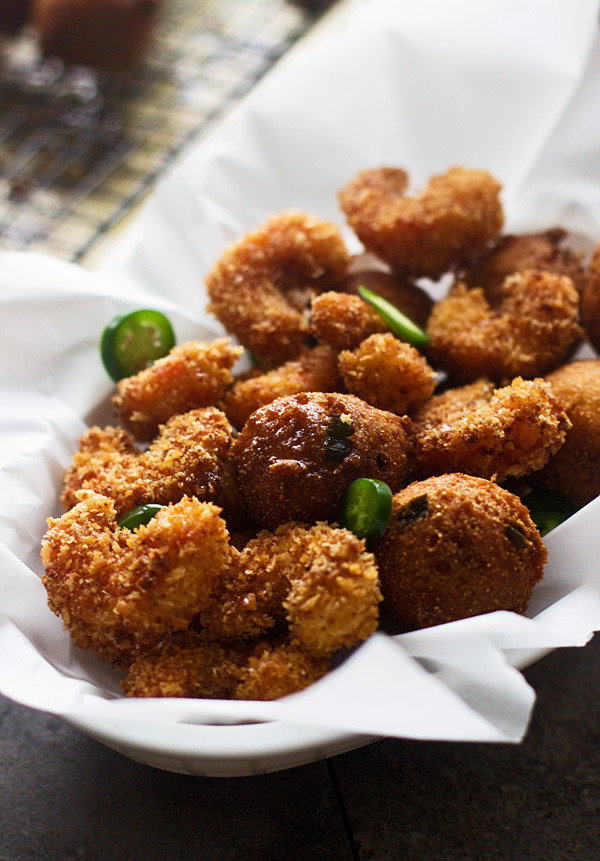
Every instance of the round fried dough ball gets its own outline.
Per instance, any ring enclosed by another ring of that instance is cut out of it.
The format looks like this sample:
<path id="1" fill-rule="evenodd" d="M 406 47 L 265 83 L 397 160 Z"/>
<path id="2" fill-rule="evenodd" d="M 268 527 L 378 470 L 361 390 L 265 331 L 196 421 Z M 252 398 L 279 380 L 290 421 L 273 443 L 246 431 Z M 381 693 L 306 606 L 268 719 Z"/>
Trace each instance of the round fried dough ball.
<path id="1" fill-rule="evenodd" d="M 32 18 L 39 35 L 42 53 L 46 56 L 56 56 L 66 63 L 84 65 L 110 72 L 122 71 L 131 68 L 139 61 L 152 37 L 154 23 L 162 0 L 34 0 Z"/>
<path id="2" fill-rule="evenodd" d="M 238 486 L 243 500 L 251 516 L 262 526 L 272 529 L 285 522 L 337 521 L 342 497 L 348 485 L 359 476 L 384 480 L 394 491 L 402 487 L 410 448 L 407 419 L 372 407 L 353 395 L 314 392 L 279 398 L 251 415 L 232 448 Z"/>
<path id="3" fill-rule="evenodd" d="M 535 479 L 549 489 L 564 492 L 576 506 L 585 505 L 600 494 L 600 359 L 579 360 L 562 366 L 547 377 L 552 393 L 565 411 L 572 425 L 561 448 L 551 457 L 544 468 L 535 475 Z"/>
<path id="4" fill-rule="evenodd" d="M 546 555 L 546 549 L 528 511 L 518 497 L 489 480 L 460 473 L 451 473 L 413 483 L 394 496 L 392 517 L 386 533 L 374 548 L 379 568 L 384 600 L 390 612 L 409 628 L 422 628 L 497 610 L 506 610 L 523 613 L 528 605 L 534 585 L 542 578 Z"/>

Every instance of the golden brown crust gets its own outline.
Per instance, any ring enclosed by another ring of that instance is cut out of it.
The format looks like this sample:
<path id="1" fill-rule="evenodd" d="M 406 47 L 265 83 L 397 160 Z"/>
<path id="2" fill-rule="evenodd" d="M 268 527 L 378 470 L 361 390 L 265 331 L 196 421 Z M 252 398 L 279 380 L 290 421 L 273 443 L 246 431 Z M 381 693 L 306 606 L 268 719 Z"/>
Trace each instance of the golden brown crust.
<path id="1" fill-rule="evenodd" d="M 81 438 L 80 447 L 64 477 L 64 488 L 61 500 L 65 508 L 75 505 L 77 491 L 86 488 L 112 498 L 119 518 L 135 506 L 152 502 L 164 504 L 176 501 L 185 495 L 193 495 L 203 500 L 232 501 L 228 493 L 231 489 L 229 451 L 232 441 L 232 429 L 224 414 L 216 408 L 210 407 L 175 416 L 166 423 L 154 443 L 144 452 L 137 451 L 131 437 L 125 432 L 118 429 L 93 427 Z"/>
<path id="2" fill-rule="evenodd" d="M 565 411 L 572 425 L 563 445 L 549 460 L 545 468 L 534 477 L 537 482 L 552 490 L 563 492 L 578 506 L 586 504 L 600 494 L 600 359 L 579 360 L 562 366 L 547 377 L 552 393 Z"/>
<path id="3" fill-rule="evenodd" d="M 93 649 L 102 657 L 117 665 L 125 665 L 140 651 L 152 646 L 167 633 L 187 627 L 200 610 L 210 603 L 215 586 L 229 560 L 230 551 L 228 531 L 217 507 L 188 497 L 160 510 L 150 522 L 134 531 L 117 528 L 116 512 L 111 499 L 89 491 L 80 491 L 76 505 L 59 519 L 50 519 L 42 547 L 42 560 L 46 568 L 43 580 L 51 609 L 62 618 L 76 645 Z"/>
<path id="4" fill-rule="evenodd" d="M 407 343 L 400 341 L 390 333 L 372 335 L 363 341 L 354 351 L 341 351 L 338 361 L 341 376 L 348 391 L 376 408 L 400 415 L 410 414 L 431 396 L 436 386 L 436 373 L 416 349 Z"/>
<path id="5" fill-rule="evenodd" d="M 311 657 L 287 643 L 271 643 L 264 641 L 249 645 L 241 643 L 227 645 L 211 642 L 193 630 L 172 636 L 149 652 L 139 657 L 130 668 L 123 685 L 126 695 L 132 697 L 193 697 L 254 700 L 272 700 L 301 690 L 324 675 L 329 668 L 326 660 Z"/>
<path id="6" fill-rule="evenodd" d="M 396 490 L 402 485 L 407 468 L 410 449 L 409 420 L 372 407 L 354 396 L 334 393 L 305 393 L 278 399 L 252 414 L 232 447 L 235 468 L 240 495 L 249 513 L 262 526 L 272 529 L 285 522 L 337 521 L 342 498 L 348 484 L 358 477 L 380 478 Z"/>
<path id="7" fill-rule="evenodd" d="M 341 205 L 349 223 L 367 250 L 377 255 L 396 271 L 410 276 L 435 278 L 458 266 L 473 255 L 482 251 L 490 240 L 497 236 L 503 226 L 503 212 L 499 197 L 501 186 L 488 172 L 458 167 L 452 168 L 444 174 L 432 177 L 423 191 L 415 197 L 407 197 L 408 174 L 400 168 L 383 167 L 360 172 L 339 194 Z"/>
<path id="8" fill-rule="evenodd" d="M 596 352 L 600 352 L 600 242 L 595 247 L 588 265 L 586 276 L 586 281 L 581 300 L 581 313 L 586 335 Z"/>
<path id="9" fill-rule="evenodd" d="M 497 610 L 525 612 L 534 586 L 542 577 L 547 552 L 527 509 L 516 496 L 486 479 L 454 473 L 431 478 L 412 484 L 395 495 L 390 526 L 375 548 L 385 605 L 408 628 L 426 627 Z"/>
<path id="10" fill-rule="evenodd" d="M 138 441 L 148 441 L 154 438 L 162 425 L 175 415 L 185 413 L 201 407 L 216 406 L 227 388 L 233 381 L 231 370 L 243 352 L 243 348 L 231 345 L 229 339 L 223 338 L 210 343 L 191 341 L 173 348 L 169 354 L 138 374 L 119 381 L 116 395 L 113 400 L 119 421 Z"/>
<path id="11" fill-rule="evenodd" d="M 510 385 L 494 390 L 489 382 L 482 381 L 435 396 L 413 416 L 416 468 L 417 477 L 423 478 L 448 472 L 462 472 L 500 481 L 510 476 L 522 476 L 541 468 L 552 454 L 563 444 L 571 425 L 566 413 L 552 394 L 550 386 L 541 379 L 529 381 L 517 377 Z"/>
<path id="12" fill-rule="evenodd" d="M 358 296 L 333 291 L 329 291 L 314 298 L 311 307 L 311 331 L 318 340 L 337 350 L 353 349 L 371 334 L 387 331 L 388 327 L 376 310 Z"/>
<path id="13" fill-rule="evenodd" d="M 531 378 L 544 375 L 565 361 L 582 337 L 583 331 L 579 323 L 579 297 L 569 277 L 529 270 L 507 278 L 503 286 L 503 300 L 497 308 L 492 309 L 480 288 L 469 289 L 463 284 L 457 283 L 445 298 L 435 304 L 426 329 L 431 340 L 426 349 L 430 360 L 445 369 L 456 382 L 468 382 L 485 376 L 499 383 L 520 376 Z"/>
<path id="14" fill-rule="evenodd" d="M 502 285 L 507 277 L 526 270 L 540 270 L 570 277 L 580 294 L 585 284 L 585 270 L 579 255 L 561 246 L 566 237 L 566 231 L 560 228 L 553 228 L 542 232 L 527 234 L 508 234 L 503 236 L 470 267 L 460 274 L 460 279 L 469 287 L 481 287 L 490 305 L 494 306 L 502 302 Z"/>
<path id="15" fill-rule="evenodd" d="M 231 334 L 258 357 L 267 356 L 280 362 L 296 357 L 303 347 L 309 334 L 308 310 L 312 296 L 330 288 L 344 275 L 350 258 L 337 227 L 331 223 L 300 212 L 290 211 L 270 218 L 262 225 L 228 248 L 205 278 L 210 301 L 209 308 Z"/>
<path id="16" fill-rule="evenodd" d="M 224 396 L 221 405 L 231 424 L 240 429 L 254 411 L 272 402 L 277 398 L 302 392 L 318 391 L 327 392 L 336 391 L 340 385 L 337 367 L 337 355 L 331 348 L 323 345 L 305 351 L 297 359 L 291 360 L 265 373 L 258 373 L 236 381 Z"/>

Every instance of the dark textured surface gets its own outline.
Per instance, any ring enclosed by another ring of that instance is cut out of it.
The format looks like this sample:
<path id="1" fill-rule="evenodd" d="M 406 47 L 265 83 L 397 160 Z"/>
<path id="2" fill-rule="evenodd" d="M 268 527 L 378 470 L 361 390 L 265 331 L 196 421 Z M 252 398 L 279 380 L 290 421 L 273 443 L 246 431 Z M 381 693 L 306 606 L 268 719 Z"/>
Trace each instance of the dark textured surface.
<path id="1" fill-rule="evenodd" d="M 228 779 L 195 778 L 160 771 L 132 762 L 53 718 L 0 699 L 0 859 L 6 861 L 82 859 L 97 861 L 120 859 L 195 859 L 201 861 L 391 861 L 398 859 L 498 861 L 593 861 L 600 858 L 600 638 L 584 648 L 557 651 L 525 672 L 539 696 L 528 736 L 521 746 L 426 743 L 385 740 L 329 761 L 260 777 Z"/>

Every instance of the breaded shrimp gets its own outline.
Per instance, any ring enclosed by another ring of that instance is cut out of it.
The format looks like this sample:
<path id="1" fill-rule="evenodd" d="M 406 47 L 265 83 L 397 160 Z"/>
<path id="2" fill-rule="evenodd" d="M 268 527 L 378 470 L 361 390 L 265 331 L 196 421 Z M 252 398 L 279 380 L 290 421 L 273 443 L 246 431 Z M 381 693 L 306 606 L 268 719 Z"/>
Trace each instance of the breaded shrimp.
<path id="1" fill-rule="evenodd" d="M 303 351 L 298 358 L 289 361 L 265 373 L 258 373 L 236 381 L 225 394 L 221 403 L 223 410 L 234 427 L 242 428 L 249 416 L 257 409 L 280 397 L 302 392 L 317 391 L 329 392 L 338 390 L 340 383 L 337 367 L 337 354 L 332 348 L 323 345 Z"/>
<path id="2" fill-rule="evenodd" d="M 506 278 L 502 290 L 502 303 L 496 308 L 491 308 L 481 288 L 467 289 L 463 283 L 456 284 L 445 297 L 435 304 L 426 327 L 430 340 L 426 350 L 429 359 L 449 373 L 455 382 L 469 382 L 483 376 L 500 383 L 518 376 L 529 378 L 543 375 L 562 363 L 581 339 L 583 331 L 579 323 L 579 296 L 569 277 L 531 270 Z"/>
<path id="3" fill-rule="evenodd" d="M 296 357 L 306 342 L 309 331 L 308 312 L 311 298 L 318 293 L 331 288 L 345 273 L 350 257 L 337 227 L 333 224 L 300 212 L 288 211 L 272 217 L 258 228 L 227 249 L 205 278 L 210 301 L 209 308 L 231 334 L 258 357 L 269 357 L 280 362 Z"/>
<path id="4" fill-rule="evenodd" d="M 46 569 L 43 579 L 50 608 L 63 619 L 77 646 L 94 649 L 101 657 L 119 666 L 126 666 L 138 652 L 154 645 L 166 634 L 187 627 L 202 608 L 210 603 L 213 591 L 229 560 L 229 534 L 217 506 L 186 497 L 175 504 L 162 508 L 150 522 L 134 531 L 118 528 L 113 500 L 90 491 L 80 491 L 77 495 L 77 504 L 61 517 L 49 520 L 42 546 L 42 560 Z"/>
<path id="5" fill-rule="evenodd" d="M 367 477 L 383 480 L 395 491 L 402 485 L 407 469 L 411 446 L 409 435 L 410 420 L 376 408 L 349 394 L 311 392 L 279 398 L 252 414 L 232 446 L 235 473 L 241 499 L 252 518 L 268 530 L 288 521 L 313 523 L 318 520 L 337 521 L 342 498 L 348 485 L 356 478 Z"/>
<path id="6" fill-rule="evenodd" d="M 485 380 L 435 396 L 413 415 L 416 473 L 419 478 L 451 472 L 460 472 L 500 481 L 510 476 L 522 476 L 541 468 L 563 443 L 571 424 L 565 411 L 553 396 L 549 384 L 540 379 L 528 381 L 516 377 L 510 385 L 493 391 L 493 386 Z"/>
<path id="7" fill-rule="evenodd" d="M 64 477 L 64 488 L 61 500 L 65 508 L 75 505 L 79 489 L 90 489 L 113 499 L 118 518 L 135 506 L 151 502 L 163 504 L 176 501 L 185 495 L 194 495 L 200 499 L 217 501 L 230 500 L 232 482 L 229 452 L 232 441 L 232 429 L 224 414 L 216 408 L 209 407 L 173 417 L 165 424 L 155 442 L 145 451 L 138 451 L 131 436 L 121 429 L 92 427 L 81 439 L 80 447 Z"/>
<path id="8" fill-rule="evenodd" d="M 503 225 L 503 210 L 499 197 L 501 188 L 500 183 L 485 171 L 454 167 L 442 175 L 432 177 L 423 191 L 416 197 L 405 197 L 409 182 L 407 173 L 400 168 L 384 167 L 360 172 L 339 194 L 341 206 L 349 223 L 366 249 L 388 263 L 394 271 L 410 276 L 436 278 L 468 261 L 498 235 Z"/>
<path id="9" fill-rule="evenodd" d="M 327 660 L 310 656 L 288 643 L 271 643 L 265 640 L 253 644 L 239 643 L 224 644 L 212 642 L 192 629 L 169 637 L 150 651 L 142 655 L 132 664 L 122 685 L 128 697 L 178 697 L 250 700 L 272 700 L 299 691 L 321 678 L 329 669 Z"/>
<path id="10" fill-rule="evenodd" d="M 378 312 L 371 306 L 358 296 L 334 291 L 328 291 L 314 298 L 311 307 L 311 330 L 316 339 L 339 351 L 353 349 L 370 335 L 387 331 L 388 327 Z"/>
<path id="11" fill-rule="evenodd" d="M 502 302 L 502 285 L 507 277 L 526 270 L 539 270 L 570 277 L 579 293 L 583 290 L 585 279 L 585 271 L 579 255 L 568 249 L 560 246 L 567 234 L 563 228 L 553 228 L 542 232 L 529 234 L 503 235 L 467 269 L 460 273 L 460 280 L 470 287 L 481 287 L 484 291 L 487 301 L 493 306 Z"/>
<path id="12" fill-rule="evenodd" d="M 342 351 L 338 359 L 340 374 L 349 392 L 356 395 L 374 407 L 401 415 L 410 414 L 432 395 L 436 384 L 436 374 L 423 357 L 414 347 L 397 339 L 390 333 L 372 335 L 366 339 L 353 351 Z"/>
<path id="13" fill-rule="evenodd" d="M 272 533 L 264 531 L 246 545 L 234 562 L 234 575 L 224 579 L 212 605 L 200 614 L 200 621 L 212 638 L 221 639 L 256 637 L 284 623 L 289 627 L 292 643 L 313 655 L 328 656 L 338 649 L 355 645 L 368 637 L 377 628 L 380 594 L 377 569 L 372 554 L 366 551 L 364 542 L 347 530 L 321 522 L 309 527 L 288 522 Z"/>
<path id="14" fill-rule="evenodd" d="M 173 348 L 168 356 L 154 362 L 150 367 L 135 375 L 119 381 L 117 393 L 113 400 L 120 423 L 139 441 L 149 441 L 155 437 L 160 426 L 177 414 L 182 414 L 201 407 L 216 406 L 227 388 L 232 382 L 231 370 L 244 349 L 230 344 L 230 340 L 223 338 L 210 343 L 191 341 Z"/>

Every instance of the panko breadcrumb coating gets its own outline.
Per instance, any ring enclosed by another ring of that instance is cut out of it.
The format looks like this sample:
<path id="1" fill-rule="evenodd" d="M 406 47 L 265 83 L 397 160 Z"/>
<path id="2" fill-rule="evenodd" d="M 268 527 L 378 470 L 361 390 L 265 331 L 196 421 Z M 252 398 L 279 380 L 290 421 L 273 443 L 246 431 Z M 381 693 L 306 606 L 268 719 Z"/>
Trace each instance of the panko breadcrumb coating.
<path id="1" fill-rule="evenodd" d="M 571 427 L 562 446 L 549 460 L 544 469 L 532 478 L 551 490 L 559 491 L 567 495 L 576 506 L 585 505 L 600 494 L 600 358 L 572 362 L 559 368 L 546 378 L 554 396 L 565 411 L 571 423 Z"/>
<path id="2" fill-rule="evenodd" d="M 334 224 L 301 212 L 289 211 L 271 217 L 261 226 L 227 249 L 205 279 L 210 301 L 209 308 L 231 334 L 258 357 L 268 357 L 280 362 L 296 357 L 305 344 L 309 331 L 308 310 L 312 296 L 334 286 L 346 272 L 350 257 L 338 229 Z"/>
<path id="3" fill-rule="evenodd" d="M 463 283 L 457 283 L 444 298 L 435 304 L 426 327 L 430 340 L 426 350 L 429 360 L 446 370 L 456 382 L 470 382 L 480 377 L 486 377 L 498 383 L 520 376 L 531 378 L 544 375 L 565 361 L 582 337 L 583 331 L 579 323 L 579 296 L 569 277 L 531 270 L 506 278 L 502 289 L 503 299 L 498 308 L 491 308 L 481 288 L 468 289 Z"/>
<path id="4" fill-rule="evenodd" d="M 413 346 L 399 340 L 390 333 L 372 335 L 366 339 L 353 351 L 342 351 L 338 359 L 340 374 L 348 391 L 375 407 L 401 415 L 410 414 L 433 394 L 437 380 L 436 374 L 423 357 Z"/>
<path id="5" fill-rule="evenodd" d="M 327 656 L 341 648 L 356 645 L 375 631 L 378 623 L 378 605 L 381 599 L 377 569 L 373 555 L 365 549 L 365 543 L 349 531 L 322 522 L 309 527 L 289 522 L 272 533 L 263 531 L 246 545 L 235 561 L 235 574 L 223 580 L 213 603 L 200 616 L 201 623 L 213 639 L 224 639 L 256 637 L 284 623 L 288 626 L 292 643 L 312 655 Z"/>
<path id="6" fill-rule="evenodd" d="M 503 235 L 466 270 L 460 274 L 460 280 L 470 287 L 481 287 L 484 291 L 487 301 L 493 306 L 502 302 L 502 286 L 506 278 L 514 274 L 528 270 L 545 271 L 570 277 L 578 292 L 582 291 L 585 279 L 585 271 L 580 256 L 567 248 L 561 247 L 566 237 L 566 231 L 560 228 L 553 228 L 542 232 L 527 234 Z"/>
<path id="7" fill-rule="evenodd" d="M 173 348 L 168 356 L 156 361 L 148 368 L 137 374 L 119 381 L 116 395 L 113 400 L 119 421 L 138 441 L 149 441 L 155 437 L 160 426 L 172 417 L 201 407 L 216 406 L 227 388 L 232 382 L 231 370 L 243 351 L 241 347 L 231 345 L 229 339 L 223 338 L 210 343 L 191 341 Z"/>
<path id="8" fill-rule="evenodd" d="M 550 385 L 541 379 L 531 380 L 516 378 L 510 385 L 494 390 L 489 382 L 483 381 L 435 396 L 413 415 L 416 473 L 419 478 L 450 472 L 462 472 L 500 481 L 510 476 L 523 476 L 542 467 L 548 459 L 563 443 L 571 424 L 565 411 L 552 395 Z"/>
<path id="9" fill-rule="evenodd" d="M 241 499 L 253 519 L 264 528 L 273 529 L 285 522 L 337 521 L 341 502 L 347 486 L 356 478 L 369 477 L 384 480 L 394 491 L 402 487 L 410 453 L 409 420 L 372 407 L 353 395 L 313 392 L 279 398 L 251 415 L 232 447 L 235 471 Z"/>
<path id="10" fill-rule="evenodd" d="M 212 642 L 194 631 L 189 630 L 170 637 L 150 651 L 140 656 L 132 665 L 122 685 L 128 697 L 178 697 L 256 700 L 272 700 L 299 691 L 321 678 L 329 668 L 326 660 L 309 656 L 287 643 L 271 643 L 267 641 L 251 644 L 239 643 L 226 645 Z"/>
<path id="11" fill-rule="evenodd" d="M 327 346 L 321 345 L 303 352 L 299 357 L 265 373 L 257 373 L 236 381 L 224 396 L 221 405 L 230 422 L 238 429 L 242 428 L 248 418 L 254 411 L 280 397 L 302 392 L 319 391 L 327 392 L 336 391 L 340 386 L 336 352 Z"/>
<path id="12" fill-rule="evenodd" d="M 542 577 L 547 551 L 527 509 L 517 497 L 491 480 L 455 473 L 430 478 L 410 485 L 394 496 L 392 516 L 387 531 L 375 547 L 385 604 L 391 613 L 409 629 L 427 627 L 498 610 L 525 613 L 534 586 Z"/>
<path id="13" fill-rule="evenodd" d="M 50 519 L 42 547 L 42 560 L 46 569 L 43 578 L 50 608 L 61 617 L 77 646 L 94 649 L 100 656 L 118 666 L 125 666 L 142 650 L 153 646 L 167 633 L 187 627 L 202 608 L 210 603 L 213 591 L 229 560 L 230 551 L 228 530 L 217 506 L 188 497 L 161 509 L 150 522 L 133 531 L 118 528 L 114 504 L 111 499 L 89 491 L 80 491 L 76 505 L 58 519 Z"/>
<path id="14" fill-rule="evenodd" d="M 224 414 L 216 408 L 209 407 L 173 417 L 165 424 L 155 442 L 145 451 L 138 451 L 132 437 L 121 429 L 92 427 L 80 440 L 80 447 L 64 477 L 64 488 L 61 500 L 66 509 L 76 504 L 79 489 L 90 489 L 113 499 L 119 518 L 133 507 L 151 502 L 163 504 L 176 501 L 185 495 L 192 495 L 204 500 L 219 501 L 223 498 L 230 505 L 234 503 L 230 473 L 229 451 L 232 441 L 232 429 Z"/>
<path id="15" fill-rule="evenodd" d="M 359 296 L 333 291 L 328 291 L 314 298 L 311 307 L 311 330 L 317 340 L 326 344 L 339 351 L 353 349 L 370 335 L 387 331 L 388 327 L 379 313 Z"/>
<path id="16" fill-rule="evenodd" d="M 486 245 L 500 233 L 504 219 L 500 198 L 501 184 L 486 171 L 455 167 L 441 175 L 432 177 L 422 192 L 414 197 L 406 197 L 409 181 L 406 171 L 392 166 L 361 171 L 339 194 L 340 203 L 349 223 L 366 249 L 388 263 L 394 271 L 410 276 L 436 278 L 466 262 L 485 249 Z"/>

